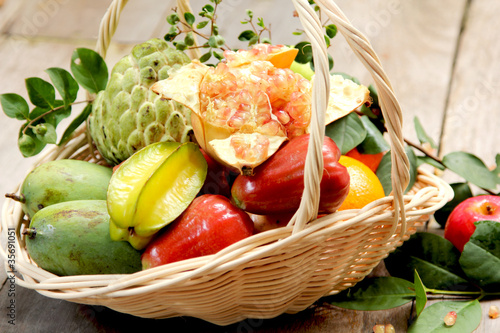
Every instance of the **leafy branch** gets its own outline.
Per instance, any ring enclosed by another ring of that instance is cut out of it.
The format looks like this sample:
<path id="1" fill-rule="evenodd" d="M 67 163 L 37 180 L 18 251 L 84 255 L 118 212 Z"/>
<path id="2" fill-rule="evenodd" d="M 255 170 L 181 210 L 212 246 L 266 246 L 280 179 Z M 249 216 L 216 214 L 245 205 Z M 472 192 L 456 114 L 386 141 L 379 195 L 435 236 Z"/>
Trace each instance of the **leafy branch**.
<path id="1" fill-rule="evenodd" d="M 208 51 L 199 58 L 200 62 L 207 62 L 213 56 L 220 61 L 223 57 L 222 52 L 226 50 L 231 49 L 226 44 L 224 37 L 219 34 L 219 28 L 216 22 L 217 17 L 216 12 L 218 6 L 222 0 L 209 0 L 215 5 L 206 4 L 198 15 L 202 20 L 195 25 L 196 19 L 195 14 L 188 12 L 184 13 L 182 22 L 176 8 L 173 13 L 167 16 L 167 21 L 171 26 L 168 33 L 163 37 L 167 42 L 171 42 L 176 49 L 183 51 L 187 49 L 202 48 L 208 48 Z M 199 46 L 195 44 L 195 34 L 207 41 Z M 200 30 L 206 27 L 208 24 L 210 28 L 209 34 L 202 33 Z M 182 35 L 186 36 L 182 40 L 178 37 Z"/>
<path id="2" fill-rule="evenodd" d="M 208 51 L 199 57 L 199 61 L 203 63 L 208 62 L 213 57 L 220 61 L 224 58 L 222 52 L 231 49 L 226 43 L 226 39 L 220 34 L 217 22 L 217 8 L 223 0 L 209 0 L 211 4 L 206 4 L 198 15 L 199 22 L 193 13 L 189 12 L 184 13 L 182 20 L 175 7 L 174 12 L 167 17 L 167 21 L 170 25 L 169 31 L 164 35 L 164 39 L 169 42 L 178 50 L 197 49 L 202 48 Z M 254 12 L 247 8 L 246 13 L 247 17 L 240 22 L 244 25 L 250 24 L 251 28 L 243 31 L 238 35 L 238 40 L 248 43 L 248 47 L 258 43 L 271 43 L 271 25 L 266 25 L 263 18 L 258 18 L 254 22 Z M 309 64 L 313 68 L 312 48 L 310 42 L 305 41 L 299 43 L 294 46 L 299 52 L 295 60 L 298 64 Z M 328 48 L 331 44 L 330 41 L 337 33 L 337 27 L 327 22 L 322 23 L 325 31 L 324 35 Z M 201 45 L 195 45 L 195 40 L 194 35 L 201 37 L 205 42 Z M 328 54 L 330 69 L 333 68 L 333 58 Z M 320 7 L 314 5 L 314 10 L 321 13 Z M 201 31 L 208 26 L 211 27 L 207 33 Z M 301 35 L 304 31 L 296 31 L 294 35 Z M 315 1 L 308 1 L 312 6 Z M 264 33 L 267 33 L 268 37 L 264 37 Z"/>
<path id="3" fill-rule="evenodd" d="M 77 96 L 80 86 L 87 90 L 91 94 L 96 94 L 107 86 L 108 74 L 107 66 L 101 56 L 91 49 L 79 48 L 73 52 L 70 65 L 71 73 L 62 68 L 54 67 L 46 70 L 51 82 L 46 81 L 41 78 L 35 77 L 27 78 L 25 82 L 27 93 L 32 106 L 20 95 L 13 93 L 0 94 L 0 103 L 5 114 L 9 117 L 23 121 L 18 135 L 18 146 L 23 156 L 28 157 L 36 155 L 48 144 L 55 144 L 60 145 L 66 142 L 77 128 L 83 123 L 90 113 L 92 98 L 81 101 L 76 101 Z M 71 115 L 72 106 L 84 103 L 88 104 L 83 111 L 68 125 L 58 143 L 56 129 L 60 122 Z M 56 96 L 56 90 L 59 94 L 60 100 Z"/>

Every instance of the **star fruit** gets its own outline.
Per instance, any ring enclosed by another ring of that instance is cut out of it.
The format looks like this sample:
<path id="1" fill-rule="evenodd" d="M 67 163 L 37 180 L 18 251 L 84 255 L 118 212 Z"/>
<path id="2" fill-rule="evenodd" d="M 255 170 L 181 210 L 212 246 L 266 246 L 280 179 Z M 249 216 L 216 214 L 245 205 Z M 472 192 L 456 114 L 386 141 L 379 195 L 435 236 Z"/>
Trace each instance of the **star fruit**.
<path id="1" fill-rule="evenodd" d="M 188 206 L 198 193 L 203 185 L 207 174 L 207 163 L 197 144 L 190 142 L 182 144 L 177 142 L 160 142 L 149 145 L 135 153 L 118 167 L 111 178 L 107 194 L 107 206 L 110 217 L 110 237 L 116 241 L 127 241 L 138 250 L 143 249 L 158 231 L 176 219 Z"/>

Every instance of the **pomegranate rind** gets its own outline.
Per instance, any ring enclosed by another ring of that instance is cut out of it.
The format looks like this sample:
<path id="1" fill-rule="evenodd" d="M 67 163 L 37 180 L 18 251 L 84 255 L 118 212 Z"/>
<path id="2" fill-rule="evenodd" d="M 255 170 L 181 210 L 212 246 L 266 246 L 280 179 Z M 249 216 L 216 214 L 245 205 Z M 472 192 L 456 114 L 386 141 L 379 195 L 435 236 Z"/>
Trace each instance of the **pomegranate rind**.
<path id="1" fill-rule="evenodd" d="M 226 59 L 229 66 L 234 67 L 245 65 L 257 60 L 263 60 L 271 62 L 276 68 L 290 68 L 299 50 L 295 48 L 289 47 L 284 45 L 256 44 L 249 50 L 241 50 L 235 51 L 229 50 L 224 52 L 224 58 Z"/>
<path id="2" fill-rule="evenodd" d="M 224 139 L 214 139 L 209 142 L 209 150 L 215 155 L 215 159 L 219 161 L 223 164 L 228 165 L 234 168 L 244 175 L 252 175 L 254 169 L 265 161 L 276 152 L 287 138 L 280 136 L 266 136 L 259 133 L 235 133 Z M 232 143 L 238 142 L 237 147 Z"/>
<path id="3" fill-rule="evenodd" d="M 235 131 L 227 127 L 222 127 L 214 125 L 209 122 L 205 121 L 201 116 L 195 113 L 192 113 L 191 118 L 193 129 L 195 136 L 197 142 L 200 146 L 207 154 L 221 163 L 220 159 L 218 159 L 213 149 L 210 144 L 209 145 L 210 140 L 221 140 L 225 139 L 231 136 Z M 206 138 L 211 138 L 209 140 Z M 225 163 L 222 164 L 226 165 Z"/>
<path id="4" fill-rule="evenodd" d="M 200 94 L 200 85 L 209 68 L 209 67 L 194 59 L 191 63 L 173 71 L 169 71 L 169 78 L 156 82 L 151 88 L 152 91 L 164 98 L 173 100 L 188 107 L 194 112 L 201 115 Z"/>
<path id="5" fill-rule="evenodd" d="M 226 51 L 224 55 L 226 59 L 214 67 L 209 67 L 196 60 L 190 64 L 171 72 L 169 78 L 156 83 L 151 89 L 164 98 L 171 99 L 184 105 L 192 110 L 191 121 L 196 140 L 202 149 L 215 160 L 240 172 L 250 172 L 256 166 L 261 164 L 275 152 L 284 141 L 309 132 L 311 115 L 312 83 L 288 68 L 294 60 L 297 50 L 281 45 L 258 44 L 250 50 Z M 330 80 L 331 87 L 329 102 L 325 117 L 326 125 L 355 110 L 365 103 L 370 103 L 370 94 L 367 88 L 339 75 L 331 75 Z M 239 147 L 240 157 L 235 151 L 236 142 L 240 142 L 251 151 L 246 155 Z M 266 146 L 266 150 L 258 153 L 254 150 Z M 267 143 L 254 145 L 248 143 L 257 141 Z M 251 156 L 250 161 L 241 156 Z"/>
<path id="6" fill-rule="evenodd" d="M 330 86 L 329 101 L 325 117 L 325 124 L 327 125 L 338 119 L 342 118 L 351 112 L 357 109 L 365 103 L 371 104 L 370 90 L 365 86 L 359 85 L 351 80 L 345 78 L 341 75 L 330 75 Z"/>

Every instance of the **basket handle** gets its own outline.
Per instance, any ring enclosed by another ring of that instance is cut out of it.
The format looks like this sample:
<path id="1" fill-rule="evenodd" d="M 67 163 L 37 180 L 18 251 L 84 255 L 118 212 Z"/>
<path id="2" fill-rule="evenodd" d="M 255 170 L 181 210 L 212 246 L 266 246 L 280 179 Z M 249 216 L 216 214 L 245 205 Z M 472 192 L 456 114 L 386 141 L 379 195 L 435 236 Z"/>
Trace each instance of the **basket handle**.
<path id="1" fill-rule="evenodd" d="M 404 149 L 404 141 L 402 131 L 402 111 L 399 103 L 394 93 L 390 82 L 382 67 L 379 59 L 368 40 L 360 31 L 353 27 L 349 20 L 335 3 L 331 0 L 315 0 L 321 9 L 338 28 L 355 54 L 370 73 L 376 85 L 383 117 L 386 121 L 387 130 L 390 138 L 392 167 L 391 172 L 392 189 L 394 197 L 394 221 L 391 234 L 395 233 L 399 221 L 401 221 L 401 236 L 406 232 L 406 219 L 404 207 L 404 192 L 409 182 L 409 161 Z M 311 8 L 307 0 L 292 0 L 299 15 L 300 20 L 312 46 L 316 71 L 315 80 L 313 88 L 313 114 L 317 115 L 311 119 L 311 141 L 318 145 L 324 135 L 324 121 L 322 121 L 326 108 L 320 104 L 321 100 L 325 100 L 324 96 L 328 96 L 327 86 L 324 81 L 328 81 L 329 72 L 327 64 L 326 43 L 323 37 L 322 28 L 316 14 Z M 307 196 L 311 191 L 319 192 L 319 176 L 313 179 L 306 176 L 304 180 L 306 185 L 303 201 L 308 201 Z M 320 148 L 308 151 L 306 162 L 306 168 L 311 164 L 317 164 L 317 154 Z M 311 219 L 310 214 L 314 213 L 309 207 L 308 211 L 309 219 L 300 218 L 296 220 L 294 231 L 302 229 L 304 224 Z M 321 67 L 316 67 L 318 62 L 316 57 L 321 57 Z M 315 170 L 320 175 L 322 171 L 322 167 Z M 314 196 L 310 196 L 313 200 L 317 200 Z M 314 100 L 318 104 L 315 108 Z"/>
<path id="2" fill-rule="evenodd" d="M 404 206 L 404 192 L 409 182 L 409 161 L 404 149 L 404 143 L 402 131 L 402 113 L 400 105 L 394 93 L 390 82 L 382 67 L 379 59 L 368 40 L 361 32 L 354 27 L 333 0 L 315 0 L 321 9 L 337 27 L 355 54 L 370 73 L 376 85 L 379 97 L 379 101 L 390 139 L 392 168 L 392 188 L 394 199 L 394 221 L 391 234 L 395 234 L 398 222 L 402 222 L 401 235 L 406 233 L 406 220 Z M 313 87 L 313 93 L 310 138 L 306 160 L 304 181 L 305 187 L 300 206 L 290 223 L 294 225 L 294 233 L 302 230 L 307 222 L 316 218 L 319 205 L 319 186 L 323 169 L 322 149 L 325 132 L 324 116 L 328 104 L 329 90 L 329 71 L 326 44 L 323 35 L 321 22 L 307 0 L 292 0 L 297 11 L 303 27 L 311 43 L 316 71 Z M 113 0 L 103 18 L 100 25 L 96 50 L 104 58 L 112 37 L 115 31 L 122 11 L 128 0 Z M 189 9 L 189 0 L 176 0 L 181 12 Z"/>

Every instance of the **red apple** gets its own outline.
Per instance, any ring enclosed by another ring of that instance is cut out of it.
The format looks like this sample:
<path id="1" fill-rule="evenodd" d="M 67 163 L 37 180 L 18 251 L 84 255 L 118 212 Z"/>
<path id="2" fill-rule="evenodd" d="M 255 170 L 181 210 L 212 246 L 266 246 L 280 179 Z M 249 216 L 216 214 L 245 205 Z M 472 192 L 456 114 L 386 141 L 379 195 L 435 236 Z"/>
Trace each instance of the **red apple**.
<path id="1" fill-rule="evenodd" d="M 451 242 L 461 251 L 463 251 L 464 245 L 468 242 L 476 227 L 473 222 L 487 220 L 500 222 L 500 196 L 490 195 L 481 195 L 466 199 L 454 208 L 449 216 L 445 226 L 444 237 Z"/>
<path id="2" fill-rule="evenodd" d="M 232 204 L 229 199 L 221 195 L 206 194 L 195 198 L 185 211 L 148 245 L 142 255 L 143 270 L 149 268 L 191 258 L 213 254 L 228 246 L 253 234 L 254 226 L 252 221 L 247 213 Z"/>

